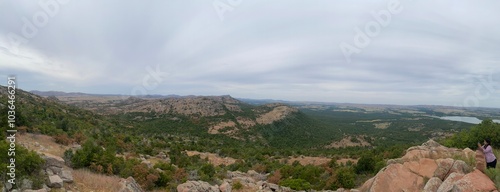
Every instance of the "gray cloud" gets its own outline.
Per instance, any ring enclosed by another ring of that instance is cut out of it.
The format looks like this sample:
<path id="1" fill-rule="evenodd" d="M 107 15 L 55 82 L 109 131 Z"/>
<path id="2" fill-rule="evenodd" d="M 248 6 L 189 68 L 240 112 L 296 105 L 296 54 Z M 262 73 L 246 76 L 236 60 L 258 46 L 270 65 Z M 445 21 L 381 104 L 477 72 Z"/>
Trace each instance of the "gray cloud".
<path id="1" fill-rule="evenodd" d="M 478 106 L 500 107 L 500 101 L 494 95 L 499 93 L 500 73 L 500 42 L 498 20 L 500 14 L 496 9 L 500 3 L 495 1 L 471 2 L 440 1 L 436 2 L 409 1 L 405 0 L 397 1 L 402 9 L 400 13 L 391 15 L 391 22 L 380 30 L 360 52 L 351 55 L 351 62 L 347 62 L 339 46 L 343 42 L 354 46 L 355 27 L 364 31 L 367 23 L 377 20 L 371 15 L 387 8 L 389 0 L 373 1 L 280 1 L 253 1 L 243 0 L 240 5 L 232 6 L 224 0 L 215 0 L 230 5 L 233 9 L 225 12 L 221 21 L 211 1 L 89 1 L 71 1 L 60 5 L 55 15 L 49 17 L 46 25 L 37 28 L 37 34 L 15 49 L 9 35 L 13 33 L 23 37 L 22 30 L 26 19 L 33 23 L 33 16 L 45 10 L 36 1 L 0 0 L 0 74 L 17 74 L 22 89 L 51 90 L 130 94 L 139 87 L 145 89 L 147 94 L 180 94 L 213 95 L 230 94 L 237 97 L 344 102 L 410 104 L 462 105 L 467 98 L 475 97 L 476 89 L 491 96 L 479 100 Z M 169 75 L 162 76 L 159 81 L 151 77 L 150 70 L 158 68 Z M 39 2 L 56 2 L 56 0 L 42 0 Z M 149 81 L 150 86 L 144 86 L 145 79 Z M 492 85 L 488 90 L 485 81 Z"/>

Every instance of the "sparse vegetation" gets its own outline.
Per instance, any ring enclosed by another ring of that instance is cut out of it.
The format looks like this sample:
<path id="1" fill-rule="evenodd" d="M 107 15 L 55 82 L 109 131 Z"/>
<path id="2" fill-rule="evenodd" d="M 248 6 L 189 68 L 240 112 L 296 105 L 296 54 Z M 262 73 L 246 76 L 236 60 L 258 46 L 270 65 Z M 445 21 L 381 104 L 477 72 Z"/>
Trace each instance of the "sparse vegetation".
<path id="1" fill-rule="evenodd" d="M 243 188 L 243 186 L 240 181 L 235 181 L 234 183 L 233 181 L 232 188 L 235 190 L 239 190 Z"/>

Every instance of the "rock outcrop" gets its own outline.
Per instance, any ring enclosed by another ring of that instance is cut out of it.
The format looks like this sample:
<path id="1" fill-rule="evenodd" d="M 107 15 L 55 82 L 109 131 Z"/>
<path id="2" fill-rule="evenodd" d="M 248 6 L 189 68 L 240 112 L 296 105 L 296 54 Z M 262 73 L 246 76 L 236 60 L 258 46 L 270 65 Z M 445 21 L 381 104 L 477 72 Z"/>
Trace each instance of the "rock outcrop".
<path id="1" fill-rule="evenodd" d="M 144 192 L 140 186 L 135 180 L 133 177 L 128 177 L 127 179 L 123 179 L 120 181 L 121 189 L 120 188 L 119 192 Z"/>
<path id="2" fill-rule="evenodd" d="M 188 181 L 184 183 L 177 186 L 177 191 L 180 192 L 199 192 L 203 191 L 208 192 L 218 192 L 220 191 L 218 186 L 213 186 L 206 182 L 202 181 Z"/>
<path id="3" fill-rule="evenodd" d="M 258 173 L 250 169 L 247 173 L 239 172 L 241 171 L 229 172 L 227 174 L 227 178 L 221 181 L 220 185 L 210 185 L 209 183 L 201 181 L 188 181 L 182 184 L 178 185 L 177 190 L 179 192 L 217 192 L 229 192 L 233 190 L 232 187 L 234 183 L 240 183 L 243 191 L 271 192 L 273 191 L 278 192 L 289 192 L 294 191 L 289 188 L 270 183 L 267 182 L 267 175 Z"/>
<path id="4" fill-rule="evenodd" d="M 474 152 L 469 149 L 462 150 L 451 148 L 447 148 L 432 140 L 430 140 L 420 146 L 412 147 L 407 150 L 405 155 L 401 158 L 388 161 L 388 165 L 377 173 L 376 176 L 365 182 L 359 190 L 375 192 L 381 191 L 385 192 L 400 191 L 423 191 L 427 192 L 444 191 L 459 191 L 463 192 L 468 191 L 496 191 L 494 183 L 480 170 L 483 165 L 480 161 L 484 161 L 484 156 L 476 152 L 475 156 L 477 159 L 476 169 L 462 160 L 457 160 L 452 158 L 464 159 L 467 160 L 474 156 Z"/>
<path id="5" fill-rule="evenodd" d="M 48 153 L 42 153 L 41 156 L 45 161 L 45 168 L 57 167 L 62 168 L 64 166 L 65 162 L 66 161 L 62 158 L 58 156 L 53 155 Z"/>

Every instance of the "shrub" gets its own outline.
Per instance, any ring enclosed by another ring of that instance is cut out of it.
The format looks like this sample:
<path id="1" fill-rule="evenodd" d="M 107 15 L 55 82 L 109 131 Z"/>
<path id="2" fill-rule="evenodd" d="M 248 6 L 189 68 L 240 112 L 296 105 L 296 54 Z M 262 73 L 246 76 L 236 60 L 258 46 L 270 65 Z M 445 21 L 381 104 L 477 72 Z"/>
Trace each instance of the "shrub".
<path id="1" fill-rule="evenodd" d="M 150 170 L 145 164 L 138 164 L 133 167 L 133 172 L 134 172 L 133 176 L 136 181 L 140 184 L 143 189 L 150 190 L 154 187 L 155 182 L 159 179 L 159 174 L 154 171 Z"/>
<path id="2" fill-rule="evenodd" d="M 481 145 L 485 138 L 491 138 L 493 148 L 500 147 L 500 140 L 498 136 L 500 133 L 500 124 L 495 123 L 491 120 L 484 120 L 479 124 L 474 126 L 470 129 L 461 131 L 461 132 L 452 136 L 451 138 L 444 141 L 445 146 L 452 147 L 463 148 L 467 147 L 471 149 L 477 149 L 477 143 L 480 141 Z"/>
<path id="3" fill-rule="evenodd" d="M 215 175 L 215 167 L 211 164 L 207 163 L 203 165 L 200 170 L 201 170 L 202 173 L 207 175 L 210 179 L 211 178 Z"/>
<path id="4" fill-rule="evenodd" d="M 62 133 L 64 134 L 60 134 L 53 136 L 53 137 L 56 143 L 64 145 L 69 145 L 73 143 L 73 140 L 71 138 L 70 139 L 66 133 Z"/>
<path id="5" fill-rule="evenodd" d="M 345 188 L 353 188 L 355 185 L 355 181 L 356 175 L 355 175 L 353 170 L 345 167 L 338 169 L 336 173 L 337 182 L 338 186 Z"/>
<path id="6" fill-rule="evenodd" d="M 356 174 L 357 173 L 359 174 L 364 173 L 373 173 L 375 169 L 376 163 L 373 157 L 371 157 L 371 155 L 367 154 L 369 155 L 362 155 L 360 159 L 358 161 L 355 167 Z"/>
<path id="7" fill-rule="evenodd" d="M 305 180 L 301 179 L 284 179 L 286 180 L 282 180 L 279 184 L 283 186 L 290 187 L 291 189 L 298 190 L 304 190 L 311 189 L 311 184 Z"/>
<path id="8" fill-rule="evenodd" d="M 71 162 L 74 155 L 73 151 L 70 149 L 69 149 L 65 151 L 63 157 L 63 158 L 65 161 L 66 165 L 70 166 L 71 168 L 72 164 Z"/>
<path id="9" fill-rule="evenodd" d="M 278 184 L 279 184 L 280 181 L 282 176 L 280 172 L 280 170 L 276 170 L 270 177 L 269 176 L 267 181 L 271 183 Z"/>
<path id="10" fill-rule="evenodd" d="M 232 188 L 235 190 L 239 190 L 243 188 L 243 185 L 239 182 L 241 181 L 235 181 L 234 183 L 233 181 Z"/>
<path id="11" fill-rule="evenodd" d="M 496 169 L 489 168 L 491 169 L 486 169 L 485 173 L 495 184 L 497 188 L 500 188 L 500 169 L 498 168 L 494 168 Z"/>

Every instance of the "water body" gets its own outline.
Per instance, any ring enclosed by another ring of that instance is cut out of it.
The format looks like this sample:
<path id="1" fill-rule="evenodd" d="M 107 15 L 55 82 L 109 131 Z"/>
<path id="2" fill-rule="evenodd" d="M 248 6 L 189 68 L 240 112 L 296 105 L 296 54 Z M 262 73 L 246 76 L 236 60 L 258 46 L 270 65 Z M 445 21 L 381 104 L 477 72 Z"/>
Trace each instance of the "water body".
<path id="1" fill-rule="evenodd" d="M 456 121 L 468 123 L 473 124 L 478 124 L 482 122 L 483 121 L 475 117 L 457 116 L 445 116 L 443 117 L 438 117 L 441 119 L 445 120 Z M 493 120 L 493 122 L 500 123 L 500 120 Z"/>

